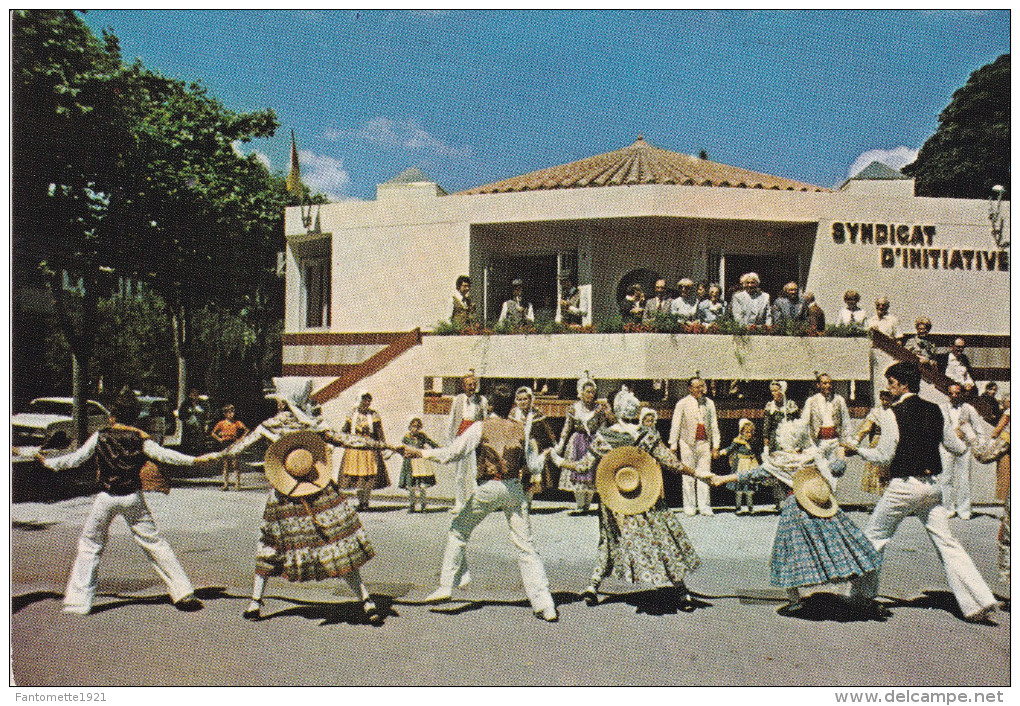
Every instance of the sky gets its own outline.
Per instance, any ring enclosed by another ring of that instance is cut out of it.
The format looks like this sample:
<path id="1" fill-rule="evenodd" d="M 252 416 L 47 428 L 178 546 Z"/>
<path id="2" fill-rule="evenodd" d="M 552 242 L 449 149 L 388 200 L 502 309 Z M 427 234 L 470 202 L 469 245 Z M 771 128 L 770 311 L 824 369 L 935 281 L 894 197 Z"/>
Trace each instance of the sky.
<path id="1" fill-rule="evenodd" d="M 304 182 L 334 200 L 375 198 L 375 187 L 409 167 L 418 167 L 450 193 L 628 146 L 640 135 L 657 147 L 692 154 L 705 150 L 711 160 L 826 187 L 837 186 L 876 158 L 898 168 L 910 162 L 937 126 L 937 117 L 972 72 L 1010 50 L 1009 11 L 405 11 L 401 10 L 143 11 L 89 11 L 83 19 L 97 33 L 108 28 L 119 38 L 126 62 L 138 58 L 149 68 L 179 79 L 197 80 L 233 111 L 273 108 L 281 125 L 275 136 L 239 147 L 257 154 L 274 172 L 288 170 L 291 130 L 296 136 Z"/>

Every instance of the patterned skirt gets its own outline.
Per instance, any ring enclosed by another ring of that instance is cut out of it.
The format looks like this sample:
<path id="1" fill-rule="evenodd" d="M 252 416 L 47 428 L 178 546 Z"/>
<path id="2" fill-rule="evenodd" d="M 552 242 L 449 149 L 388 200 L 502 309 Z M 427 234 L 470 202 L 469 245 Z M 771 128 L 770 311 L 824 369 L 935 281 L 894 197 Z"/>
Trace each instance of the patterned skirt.
<path id="1" fill-rule="evenodd" d="M 408 458 L 403 461 L 401 473 L 397 487 L 404 488 L 423 486 L 428 487 L 436 485 L 436 478 L 434 472 L 434 464 L 427 459 L 417 458 Z"/>
<path id="2" fill-rule="evenodd" d="M 602 504 L 600 508 L 598 559 L 592 578 L 593 585 L 605 578 L 612 577 L 632 583 L 644 582 L 659 587 L 681 584 L 685 576 L 700 566 L 700 560 L 679 521 L 660 498 L 657 504 L 644 513 L 629 516 L 615 513 Z"/>
<path id="3" fill-rule="evenodd" d="M 782 504 L 771 557 L 771 580 L 774 585 L 789 588 L 843 581 L 876 569 L 880 566 L 880 556 L 858 526 L 841 509 L 831 518 L 820 518 L 810 514 L 799 505 L 792 493 Z"/>
<path id="4" fill-rule="evenodd" d="M 340 488 L 347 489 L 369 490 L 388 487 L 390 483 L 384 462 L 380 453 L 372 449 L 355 449 L 349 448 L 344 451 L 338 484 Z"/>
<path id="5" fill-rule="evenodd" d="M 374 551 L 357 514 L 347 499 L 331 484 L 322 491 L 304 499 L 292 499 L 271 489 L 264 513 L 256 561 L 256 574 L 266 577 L 283 575 L 288 581 L 299 582 L 340 577 L 361 566 L 374 556 Z"/>
<path id="6" fill-rule="evenodd" d="M 571 491 L 585 489 L 594 491 L 594 482 L 596 465 L 592 465 L 587 471 L 565 471 L 561 473 L 559 484 L 559 490 Z M 566 448 L 567 459 L 571 461 L 577 461 L 585 457 L 591 444 L 591 437 L 583 432 L 574 432 L 568 440 Z"/>

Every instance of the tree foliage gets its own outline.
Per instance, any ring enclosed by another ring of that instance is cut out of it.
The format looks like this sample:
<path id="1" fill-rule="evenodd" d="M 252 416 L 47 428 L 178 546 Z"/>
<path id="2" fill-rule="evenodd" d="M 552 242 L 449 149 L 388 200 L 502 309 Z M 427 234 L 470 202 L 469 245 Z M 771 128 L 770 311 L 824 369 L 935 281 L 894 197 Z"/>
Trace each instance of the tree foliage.
<path id="1" fill-rule="evenodd" d="M 1009 192 L 1010 182 L 1010 55 L 1006 54 L 974 72 L 965 85 L 956 91 L 950 104 L 940 113 L 938 130 L 924 144 L 914 162 L 903 169 L 903 173 L 915 178 L 917 195 L 925 196 L 968 198 L 988 198 L 994 185 L 1003 185 Z"/>

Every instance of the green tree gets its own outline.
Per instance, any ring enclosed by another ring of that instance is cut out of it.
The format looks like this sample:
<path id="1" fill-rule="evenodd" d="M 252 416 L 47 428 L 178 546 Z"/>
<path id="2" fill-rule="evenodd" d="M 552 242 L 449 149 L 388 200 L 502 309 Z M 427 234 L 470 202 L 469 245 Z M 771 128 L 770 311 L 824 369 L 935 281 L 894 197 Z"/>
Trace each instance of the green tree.
<path id="1" fill-rule="evenodd" d="M 927 140 L 913 163 L 903 168 L 903 173 L 915 178 L 917 194 L 923 196 L 966 198 L 988 198 L 994 185 L 1003 185 L 1009 192 L 1010 180 L 1010 55 L 1006 54 L 974 72 L 965 85 L 955 92 L 950 103 L 939 116 L 939 125 L 934 135 Z"/>

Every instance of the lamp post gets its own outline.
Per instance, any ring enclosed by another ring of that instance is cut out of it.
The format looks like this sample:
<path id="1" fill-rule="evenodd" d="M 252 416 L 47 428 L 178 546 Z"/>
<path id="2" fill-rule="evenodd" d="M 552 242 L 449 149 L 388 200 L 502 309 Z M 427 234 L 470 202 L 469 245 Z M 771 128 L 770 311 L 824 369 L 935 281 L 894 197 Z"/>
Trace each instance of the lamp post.
<path id="1" fill-rule="evenodd" d="M 1004 219 L 1001 213 L 1003 199 L 1006 189 L 1001 185 L 996 185 L 992 187 L 993 194 L 989 199 L 989 217 L 991 224 L 991 229 L 993 238 L 997 246 L 1001 248 L 1009 247 L 1009 241 L 1004 238 Z"/>

